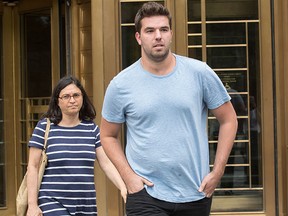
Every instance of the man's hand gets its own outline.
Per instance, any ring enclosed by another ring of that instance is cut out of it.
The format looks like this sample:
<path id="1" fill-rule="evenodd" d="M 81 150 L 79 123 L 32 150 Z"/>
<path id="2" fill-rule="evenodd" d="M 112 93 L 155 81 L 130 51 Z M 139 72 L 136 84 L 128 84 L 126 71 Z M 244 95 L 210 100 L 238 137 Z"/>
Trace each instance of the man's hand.
<path id="1" fill-rule="evenodd" d="M 215 190 L 215 189 L 219 183 L 222 176 L 223 175 L 216 174 L 216 173 L 212 171 L 206 176 L 205 177 L 202 182 L 198 191 L 200 192 L 204 192 L 205 196 L 209 198 L 210 197 L 212 196 Z"/>
<path id="2" fill-rule="evenodd" d="M 131 194 L 136 193 L 142 190 L 145 184 L 146 185 L 152 188 L 153 184 L 153 183 L 144 178 L 140 176 L 135 173 L 128 179 L 130 180 L 126 182 L 125 181 L 128 192 L 128 194 Z"/>

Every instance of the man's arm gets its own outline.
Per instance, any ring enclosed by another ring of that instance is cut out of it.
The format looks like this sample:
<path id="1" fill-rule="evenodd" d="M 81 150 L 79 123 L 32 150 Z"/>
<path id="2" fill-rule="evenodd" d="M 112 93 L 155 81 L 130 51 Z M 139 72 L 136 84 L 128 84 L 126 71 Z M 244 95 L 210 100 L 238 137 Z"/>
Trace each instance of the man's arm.
<path id="1" fill-rule="evenodd" d="M 109 122 L 102 117 L 100 129 L 100 133 L 101 143 L 103 147 L 106 154 L 112 162 L 117 169 L 126 185 L 128 193 L 134 193 L 139 191 L 143 189 L 143 185 L 146 184 L 151 187 L 153 184 L 145 179 L 139 176 L 133 171 L 128 162 L 122 149 L 121 144 L 118 138 L 122 124 Z"/>
<path id="2" fill-rule="evenodd" d="M 225 167 L 227 163 L 230 153 L 234 143 L 235 136 L 237 132 L 238 123 L 236 114 L 232 105 L 231 102 L 228 102 L 215 109 L 211 110 L 211 111 L 218 121 L 220 125 L 218 137 L 218 141 L 217 148 L 213 170 L 204 178 L 200 187 L 199 191 L 205 193 L 207 197 L 211 197 L 220 180 L 224 173 Z"/>

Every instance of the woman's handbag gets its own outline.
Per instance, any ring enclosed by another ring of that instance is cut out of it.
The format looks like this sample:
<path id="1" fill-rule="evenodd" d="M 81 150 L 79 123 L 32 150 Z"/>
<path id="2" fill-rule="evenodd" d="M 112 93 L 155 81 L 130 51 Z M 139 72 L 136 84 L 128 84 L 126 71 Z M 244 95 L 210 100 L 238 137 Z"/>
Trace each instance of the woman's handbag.
<path id="1" fill-rule="evenodd" d="M 26 216 L 26 214 L 28 206 L 28 199 L 27 180 L 27 171 L 23 179 L 17 194 L 16 202 L 17 212 L 17 216 Z M 42 152 L 41 158 L 38 175 L 38 186 L 37 191 L 39 191 L 42 180 L 42 178 L 44 174 L 45 168 L 47 164 L 47 160 L 46 149 L 48 136 L 50 128 L 50 121 L 48 117 L 47 119 L 47 124 L 45 132 L 45 137 L 44 146 Z"/>

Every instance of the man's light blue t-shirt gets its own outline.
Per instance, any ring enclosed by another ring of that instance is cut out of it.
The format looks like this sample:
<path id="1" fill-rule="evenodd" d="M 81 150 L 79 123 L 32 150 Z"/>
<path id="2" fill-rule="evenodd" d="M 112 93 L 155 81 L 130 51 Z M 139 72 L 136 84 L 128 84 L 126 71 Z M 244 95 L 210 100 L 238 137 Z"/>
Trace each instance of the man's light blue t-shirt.
<path id="1" fill-rule="evenodd" d="M 176 59 L 176 65 L 172 72 L 163 76 L 155 75 L 143 69 L 140 59 L 136 62 L 118 74 L 110 83 L 106 92 L 102 113 L 103 118 L 110 122 L 127 124 L 127 133 L 126 154 L 129 164 L 136 173 L 154 183 L 154 187 L 146 187 L 148 193 L 158 199 L 178 203 L 195 201 L 206 197 L 203 193 L 198 192 L 202 180 L 209 172 L 209 151 L 207 133 L 207 109 L 215 109 L 231 99 L 221 81 L 212 69 L 200 61 L 178 55 L 174 55 Z"/>

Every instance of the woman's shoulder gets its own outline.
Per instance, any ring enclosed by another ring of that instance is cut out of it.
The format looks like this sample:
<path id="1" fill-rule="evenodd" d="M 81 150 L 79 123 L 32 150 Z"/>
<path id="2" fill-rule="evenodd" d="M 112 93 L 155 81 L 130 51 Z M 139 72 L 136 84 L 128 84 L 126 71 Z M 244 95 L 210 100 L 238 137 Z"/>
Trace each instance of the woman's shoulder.
<path id="1" fill-rule="evenodd" d="M 90 128 L 94 128 L 92 129 L 98 128 L 98 125 L 92 120 L 82 120 L 80 124 L 80 126 Z"/>
<path id="2" fill-rule="evenodd" d="M 37 127 L 44 128 L 46 128 L 47 123 L 47 119 L 45 118 L 41 119 L 40 119 L 37 124 Z"/>

